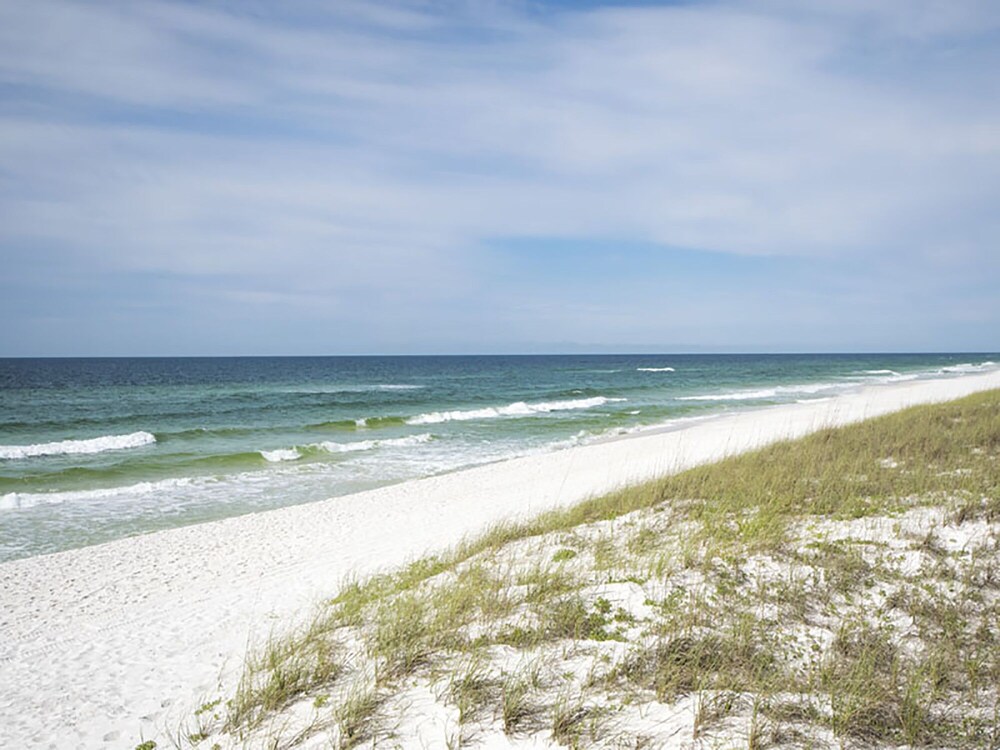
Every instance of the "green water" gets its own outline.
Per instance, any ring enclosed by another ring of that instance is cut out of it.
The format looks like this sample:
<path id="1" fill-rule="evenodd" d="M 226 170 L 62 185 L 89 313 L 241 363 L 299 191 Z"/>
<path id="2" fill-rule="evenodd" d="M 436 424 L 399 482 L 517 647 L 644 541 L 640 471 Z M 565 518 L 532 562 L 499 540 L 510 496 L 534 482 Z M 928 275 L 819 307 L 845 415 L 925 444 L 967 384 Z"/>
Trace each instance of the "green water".
<path id="1" fill-rule="evenodd" d="M 643 429 L 661 428 L 734 410 L 832 396 L 864 385 L 930 377 L 955 377 L 996 367 L 997 354 L 864 355 L 654 355 L 626 356 L 214 358 L 0 360 L 0 560 L 51 552 L 149 531 L 316 500 L 537 451 L 547 451 Z"/>

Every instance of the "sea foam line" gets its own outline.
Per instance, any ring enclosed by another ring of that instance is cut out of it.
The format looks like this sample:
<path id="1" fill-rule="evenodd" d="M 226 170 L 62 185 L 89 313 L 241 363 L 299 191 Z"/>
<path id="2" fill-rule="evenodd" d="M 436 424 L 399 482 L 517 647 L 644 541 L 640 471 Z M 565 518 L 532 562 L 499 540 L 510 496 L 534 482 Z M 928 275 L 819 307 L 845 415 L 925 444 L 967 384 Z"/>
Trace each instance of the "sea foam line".
<path id="1" fill-rule="evenodd" d="M 300 458 L 306 453 L 314 453 L 320 451 L 331 453 L 341 453 L 360 452 L 387 447 L 410 447 L 431 441 L 433 436 L 429 433 L 425 433 L 399 438 L 357 441 L 343 443 L 332 441 L 327 441 L 289 448 L 259 451 L 260 455 L 269 462 L 280 462 L 293 461 Z"/>
<path id="2" fill-rule="evenodd" d="M 124 496 L 139 496 L 190 485 L 193 480 L 188 477 L 182 477 L 151 482 L 147 481 L 125 486 L 87 490 L 77 490 L 31 493 L 13 492 L 0 495 L 0 510 L 17 510 L 44 504 L 58 504 L 71 501 L 84 502 Z"/>
<path id="3" fill-rule="evenodd" d="M 675 372 L 675 368 L 671 367 L 640 367 L 635 370 L 641 372 L 649 372 L 653 373 L 664 372 Z"/>
<path id="4" fill-rule="evenodd" d="M 339 443 L 331 441 L 326 441 L 308 446 L 323 450 L 327 452 L 338 453 L 366 451 L 384 447 L 408 447 L 426 443 L 432 440 L 432 436 L 429 432 L 406 437 L 376 440 L 368 440 L 345 443 Z"/>
<path id="5" fill-rule="evenodd" d="M 156 439 L 153 434 L 143 431 L 122 435 L 102 436 L 97 438 L 78 440 L 66 440 L 46 443 L 26 445 L 0 445 L 0 459 L 19 459 L 35 457 L 74 454 L 93 454 L 108 451 L 135 448 L 155 443 Z"/>
<path id="6" fill-rule="evenodd" d="M 296 460 L 302 456 L 296 448 L 286 449 L 264 450 L 259 451 L 260 455 L 268 462 L 279 462 Z"/>
<path id="7" fill-rule="evenodd" d="M 565 410 L 587 409 L 613 402 L 618 402 L 628 400 L 623 398 L 592 397 L 592 398 L 536 403 L 516 402 L 502 407 L 487 407 L 478 409 L 437 412 L 418 415 L 407 420 L 407 424 L 414 425 L 434 424 L 452 421 L 463 421 L 514 416 L 529 416 Z"/>
<path id="8" fill-rule="evenodd" d="M 833 383 L 819 383 L 815 384 L 806 384 L 795 386 L 778 386 L 771 388 L 749 391 L 739 391 L 725 393 L 675 397 L 680 401 L 723 401 L 756 400 L 771 398 L 783 394 L 805 393 L 810 394 L 837 388 L 843 388 L 843 384 Z"/>
<path id="9" fill-rule="evenodd" d="M 996 366 L 996 363 L 992 361 L 986 361 L 979 364 L 969 363 L 965 363 L 954 365 L 941 367 L 939 372 L 944 373 L 967 373 L 982 372 Z"/>

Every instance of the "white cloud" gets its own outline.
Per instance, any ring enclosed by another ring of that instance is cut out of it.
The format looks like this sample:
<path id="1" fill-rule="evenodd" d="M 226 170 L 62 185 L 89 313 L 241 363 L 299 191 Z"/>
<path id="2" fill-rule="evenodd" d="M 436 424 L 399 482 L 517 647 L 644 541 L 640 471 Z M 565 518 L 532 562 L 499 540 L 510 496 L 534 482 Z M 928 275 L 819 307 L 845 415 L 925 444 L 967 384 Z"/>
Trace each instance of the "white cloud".
<path id="1" fill-rule="evenodd" d="M 260 280 L 241 292 L 255 299 L 362 289 L 403 293 L 414 286 L 450 300 L 488 284 L 484 245 L 502 238 L 551 237 L 640 241 L 736 254 L 865 259 L 888 267 L 905 259 L 935 267 L 953 256 L 958 268 L 995 270 L 1000 184 L 1000 110 L 996 6 L 985 2 L 796 3 L 714 2 L 696 5 L 535 12 L 503 3 L 441 6 L 412 3 L 229 3 L 203 7 L 182 3 L 82 3 L 42 0 L 0 7 L 0 82 L 10 93 L 0 111 L 0 246 L 57 246 L 104 269 Z"/>

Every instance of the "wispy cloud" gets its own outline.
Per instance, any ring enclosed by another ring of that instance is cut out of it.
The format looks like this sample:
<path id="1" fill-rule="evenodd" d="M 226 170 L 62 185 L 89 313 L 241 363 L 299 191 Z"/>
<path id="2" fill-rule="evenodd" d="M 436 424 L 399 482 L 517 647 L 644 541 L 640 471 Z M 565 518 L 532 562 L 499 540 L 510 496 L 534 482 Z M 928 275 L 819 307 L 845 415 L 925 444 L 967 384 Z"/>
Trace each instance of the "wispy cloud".
<path id="1" fill-rule="evenodd" d="M 538 253 L 572 252 L 545 244 L 552 239 L 705 251 L 722 267 L 728 255 L 805 259 L 873 277 L 853 282 L 852 293 L 866 298 L 876 288 L 914 315 L 907 289 L 956 303 L 964 295 L 985 325 L 1000 324 L 1000 305 L 981 282 L 999 282 L 1000 190 L 1000 16 L 993 2 L 724 2 L 640 7 L 476 3 L 36 2 L 0 5 L 0 250 L 6 258 L 7 317 L 25 323 L 4 346 L 26 352 L 40 311 L 24 305 L 32 288 L 49 304 L 65 296 L 66 285 L 113 297 L 139 275 L 157 278 L 157 304 L 206 311 L 252 306 L 287 318 L 260 346 L 281 350 L 280 332 L 295 350 L 398 346 L 401 338 L 439 349 L 479 339 L 484 348 L 524 340 L 619 340 L 633 332 L 647 343 L 695 340 L 705 332 L 694 319 L 651 319 L 628 291 L 585 313 L 553 271 L 538 288 L 517 275 L 508 244 L 529 241 Z M 748 336 L 743 326 L 724 324 L 733 311 L 729 287 L 703 279 L 705 292 L 719 292 L 711 344 Z M 783 316 L 764 282 L 742 294 L 757 326 L 779 324 Z M 307 313 L 352 336 L 295 339 L 296 317 Z M 827 303 L 812 326 L 835 328 L 850 294 L 814 289 Z M 236 322 L 191 339 L 204 349 L 234 338 Z M 41 279 L 30 259 L 41 255 L 68 272 Z M 59 319 L 93 332 L 101 323 L 77 309 Z M 781 265 L 776 283 L 823 283 Z M 785 323 L 775 345 L 805 334 L 804 324 Z M 594 274 L 572 293 L 593 294 L 603 280 Z M 507 308 L 512 301 L 537 313 L 533 324 Z"/>

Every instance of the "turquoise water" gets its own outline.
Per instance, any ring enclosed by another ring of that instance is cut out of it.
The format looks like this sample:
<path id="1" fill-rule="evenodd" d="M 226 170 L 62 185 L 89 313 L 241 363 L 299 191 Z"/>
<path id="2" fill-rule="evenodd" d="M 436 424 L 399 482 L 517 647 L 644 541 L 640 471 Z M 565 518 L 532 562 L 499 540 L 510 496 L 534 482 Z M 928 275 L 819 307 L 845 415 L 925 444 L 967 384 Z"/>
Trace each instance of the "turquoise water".
<path id="1" fill-rule="evenodd" d="M 0 360 L 0 560 L 53 552 L 153 530 L 312 501 L 533 452 L 552 450 L 639 430 L 675 425 L 727 411 L 831 396 L 866 384 L 932 377 L 954 377 L 995 367 L 1000 354 L 867 355 L 654 355 L 628 356 L 213 358 Z"/>

